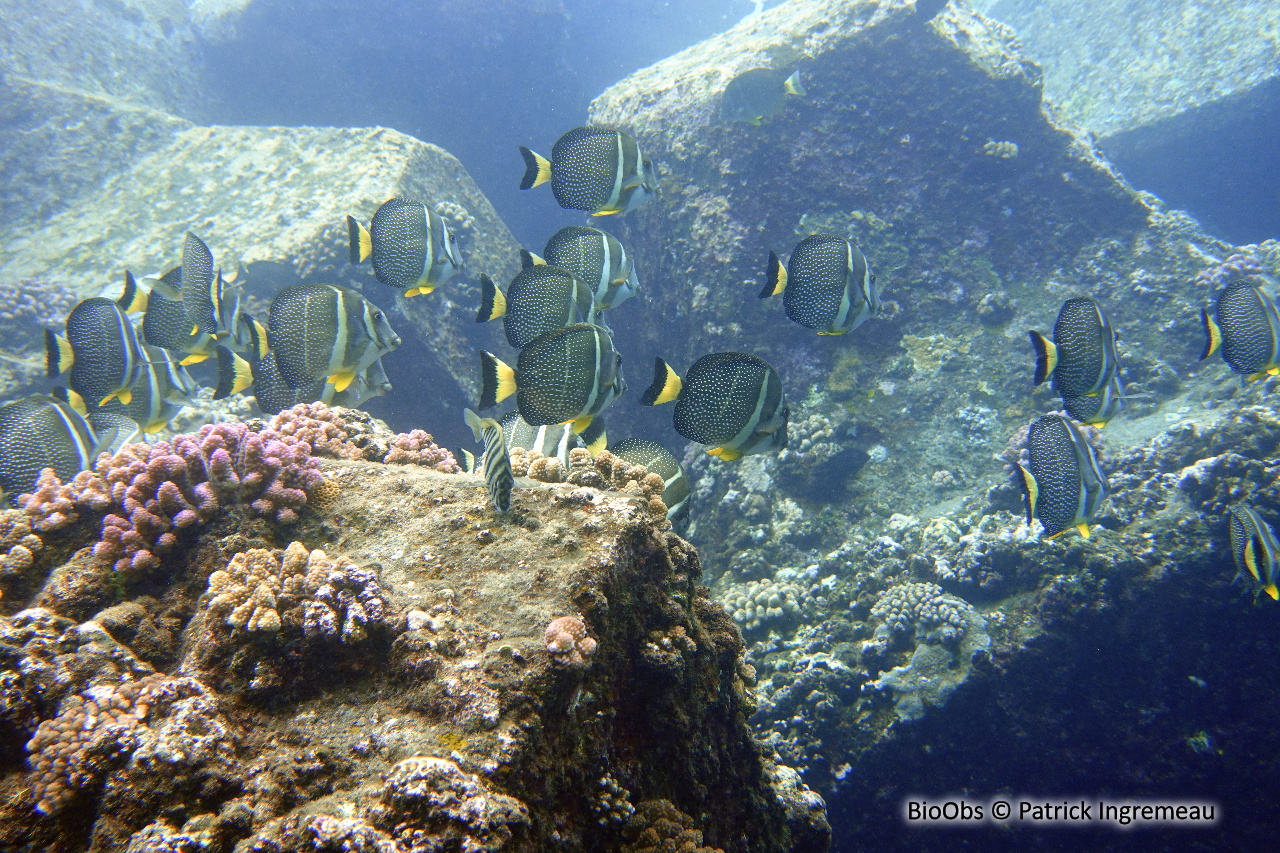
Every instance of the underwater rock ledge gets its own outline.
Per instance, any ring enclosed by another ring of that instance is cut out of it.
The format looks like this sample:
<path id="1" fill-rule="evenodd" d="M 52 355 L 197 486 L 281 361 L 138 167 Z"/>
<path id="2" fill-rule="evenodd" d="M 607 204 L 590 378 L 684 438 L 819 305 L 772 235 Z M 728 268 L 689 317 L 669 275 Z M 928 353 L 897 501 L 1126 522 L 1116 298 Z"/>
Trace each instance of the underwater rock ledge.
<path id="1" fill-rule="evenodd" d="M 152 566 L 119 572 L 84 549 L 96 535 L 87 518 L 48 533 L 28 572 L 45 573 L 44 589 L 19 600 L 7 593 L 0 623 L 0 848 L 7 850 L 312 850 L 334 844 L 361 850 L 646 850 L 665 837 L 708 851 L 823 851 L 830 842 L 824 807 L 791 770 L 764 758 L 745 721 L 755 708 L 743 681 L 742 639 L 728 615 L 699 584 L 698 556 L 638 494 L 520 480 L 509 516 L 494 516 L 480 478 L 417 465 L 313 457 L 324 479 L 291 524 L 228 504 L 189 531 Z M 103 607 L 84 621 L 85 595 Z"/>

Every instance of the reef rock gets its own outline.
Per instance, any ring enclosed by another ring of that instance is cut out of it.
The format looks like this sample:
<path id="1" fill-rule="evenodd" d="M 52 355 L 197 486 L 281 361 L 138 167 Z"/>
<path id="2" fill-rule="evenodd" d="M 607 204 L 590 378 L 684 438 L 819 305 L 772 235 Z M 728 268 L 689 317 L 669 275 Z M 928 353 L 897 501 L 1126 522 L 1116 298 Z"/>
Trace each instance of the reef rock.
<path id="1" fill-rule="evenodd" d="M 642 850 L 645 839 L 675 837 L 727 853 L 827 850 L 830 832 L 821 800 L 788 768 L 763 755 L 745 721 L 753 711 L 741 636 L 699 581 L 700 561 L 640 490 L 518 481 L 510 514 L 494 514 L 480 477 L 341 457 L 319 461 L 327 492 L 288 525 L 247 512 L 220 515 L 179 543 L 170 575 L 114 573 L 114 604 L 83 624 L 62 614 L 57 570 L 37 596 L 47 606 L 15 612 L 29 601 L 5 597 L 0 618 L 0 755 L 0 847 L 7 851 L 106 849 L 303 850 Z M 95 526 L 81 524 L 50 531 L 51 548 L 65 554 L 95 536 Z"/>

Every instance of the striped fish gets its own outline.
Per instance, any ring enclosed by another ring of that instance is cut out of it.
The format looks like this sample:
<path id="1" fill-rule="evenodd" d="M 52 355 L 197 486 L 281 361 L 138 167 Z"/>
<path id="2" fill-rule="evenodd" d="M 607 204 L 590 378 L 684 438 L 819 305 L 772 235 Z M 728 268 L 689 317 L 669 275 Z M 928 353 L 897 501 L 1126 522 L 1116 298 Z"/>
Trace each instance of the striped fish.
<path id="1" fill-rule="evenodd" d="M 472 410 L 466 408 L 464 415 L 467 425 L 471 428 L 476 441 L 484 444 L 483 472 L 489 497 L 499 512 L 505 513 L 509 510 L 514 480 L 502 427 L 498 422 L 491 418 L 482 418 Z"/>
<path id="2" fill-rule="evenodd" d="M 114 453 L 137 435 L 137 426 L 126 418 L 107 412 L 94 412 L 90 421 L 83 415 L 84 401 L 72 391 L 57 389 L 55 396 L 33 395 L 0 406 L 0 490 L 11 497 L 30 491 L 43 468 L 51 468 L 63 483 L 90 467 L 101 452 Z"/>
<path id="3" fill-rule="evenodd" d="M 66 337 L 60 336 L 50 330 L 45 329 L 46 363 L 48 376 L 56 376 L 70 369 L 69 385 L 95 407 L 117 398 L 127 405 L 131 398 L 130 389 L 138 378 L 143 362 L 135 330 L 126 313 L 131 307 L 123 303 L 127 295 L 121 300 L 115 301 L 101 297 L 93 297 L 83 300 L 74 307 L 66 320 Z"/>
<path id="4" fill-rule="evenodd" d="M 349 259 L 352 264 L 360 264 L 371 257 L 375 278 L 383 284 L 398 289 L 407 297 L 430 293 L 457 274 L 462 266 L 455 236 L 439 214 L 421 202 L 398 197 L 386 201 L 375 213 L 367 230 L 354 217 L 348 216 Z"/>
<path id="5" fill-rule="evenodd" d="M 569 425 L 559 424 L 536 426 L 531 425 L 521 417 L 518 411 L 512 411 L 500 419 L 508 449 L 518 447 L 528 450 L 536 450 L 544 456 L 557 458 L 567 471 L 570 466 L 570 450 L 582 446 L 595 458 L 607 446 L 607 435 L 602 418 L 595 418 L 590 426 L 580 435 L 574 433 Z"/>
<path id="6" fill-rule="evenodd" d="M 615 237 L 601 230 L 582 226 L 566 226 L 558 231 L 548 240 L 541 258 L 522 251 L 522 262 L 526 265 L 544 263 L 562 268 L 576 276 L 593 289 L 597 310 L 610 309 L 636 294 L 640 287 L 632 261 L 625 249 Z"/>
<path id="7" fill-rule="evenodd" d="M 656 192 L 657 183 L 651 162 L 643 156 L 634 137 L 624 131 L 603 127 L 582 126 L 572 129 L 556 140 L 550 161 L 521 145 L 520 150 L 527 166 L 519 187 L 527 190 L 550 180 L 555 198 L 562 208 L 585 211 L 597 216 L 629 212 L 635 209 Z"/>
<path id="8" fill-rule="evenodd" d="M 303 284 L 286 287 L 277 294 L 271 305 L 268 326 L 269 349 L 276 361 L 280 376 L 290 388 L 301 388 L 325 379 L 333 383 L 336 391 L 344 391 L 364 369 L 400 345 L 401 340 L 391 328 L 382 311 L 355 291 L 341 286 L 322 284 Z"/>
<path id="9" fill-rule="evenodd" d="M 1028 436 L 1029 466 L 1017 465 L 1018 484 L 1023 494 L 1029 525 L 1033 517 L 1040 520 L 1047 535 L 1052 539 L 1074 527 L 1084 539 L 1089 537 L 1089 527 L 1107 495 L 1108 484 L 1090 444 L 1075 423 L 1059 415 L 1046 415 L 1031 424 Z"/>
<path id="10" fill-rule="evenodd" d="M 1255 594 L 1262 591 L 1274 600 L 1280 599 L 1277 583 L 1280 577 L 1277 561 L 1280 556 L 1280 547 L 1271 528 L 1261 516 L 1250 507 L 1239 505 L 1230 508 L 1230 531 L 1231 547 L 1237 570 L 1233 584 L 1246 576 L 1253 582 Z"/>
<path id="11" fill-rule="evenodd" d="M 1236 373 L 1244 375 L 1246 381 L 1254 381 L 1261 378 L 1280 374 L 1280 315 L 1275 302 L 1265 291 L 1246 281 L 1231 282 L 1219 297 L 1215 317 L 1202 310 L 1202 321 L 1207 339 L 1201 361 L 1221 349 L 1224 359 Z"/>

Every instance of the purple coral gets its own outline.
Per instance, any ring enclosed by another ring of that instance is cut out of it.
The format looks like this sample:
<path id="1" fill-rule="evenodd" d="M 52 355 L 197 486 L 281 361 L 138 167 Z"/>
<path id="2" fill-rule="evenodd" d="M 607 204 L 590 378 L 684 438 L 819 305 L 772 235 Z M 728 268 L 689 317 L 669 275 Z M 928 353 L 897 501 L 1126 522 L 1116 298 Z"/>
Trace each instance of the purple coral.
<path id="1" fill-rule="evenodd" d="M 296 521 L 309 493 L 323 482 L 306 441 L 270 431 L 255 433 L 239 422 L 203 426 L 196 435 L 179 435 L 171 442 L 158 442 L 153 446 L 131 444 L 114 457 L 101 459 L 96 469 L 116 510 L 104 517 L 101 538 L 93 550 L 97 557 L 113 560 L 116 570 L 142 570 L 156 566 L 157 556 L 177 545 L 176 531 L 204 522 L 221 507 L 246 506 L 256 515 L 287 524 Z"/>
<path id="2" fill-rule="evenodd" d="M 387 453 L 383 460 L 386 464 L 414 464 L 433 468 L 444 473 L 462 473 L 451 452 L 435 444 L 432 435 L 421 430 L 415 429 L 410 432 L 398 434 L 392 439 Z"/>

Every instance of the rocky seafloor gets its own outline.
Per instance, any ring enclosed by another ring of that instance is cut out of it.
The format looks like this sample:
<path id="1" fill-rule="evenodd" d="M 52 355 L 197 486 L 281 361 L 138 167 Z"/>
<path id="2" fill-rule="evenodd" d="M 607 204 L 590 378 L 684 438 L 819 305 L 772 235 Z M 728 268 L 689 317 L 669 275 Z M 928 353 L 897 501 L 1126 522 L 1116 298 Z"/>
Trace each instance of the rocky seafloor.
<path id="1" fill-rule="evenodd" d="M 624 473 L 644 481 L 644 469 L 609 469 L 588 460 L 561 485 L 521 480 L 509 515 L 496 517 L 479 478 L 465 474 L 426 434 L 395 436 L 359 412 L 312 406 L 294 409 L 266 422 L 222 424 L 150 446 L 134 445 L 66 485 L 49 478 L 4 517 L 0 610 L 0 850 L 179 851 L 660 850 L 823 850 L 830 839 L 821 800 L 760 749 L 745 720 L 753 708 L 740 633 L 700 583 L 697 552 L 671 533 L 662 503 Z"/>

